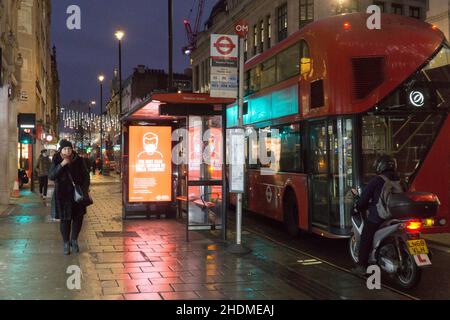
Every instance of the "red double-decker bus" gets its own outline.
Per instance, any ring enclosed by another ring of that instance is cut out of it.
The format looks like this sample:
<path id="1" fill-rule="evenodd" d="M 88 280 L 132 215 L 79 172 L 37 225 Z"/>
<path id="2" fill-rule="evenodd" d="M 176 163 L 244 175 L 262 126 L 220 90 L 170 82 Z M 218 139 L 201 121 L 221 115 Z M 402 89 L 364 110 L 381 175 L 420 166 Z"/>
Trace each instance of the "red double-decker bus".
<path id="1" fill-rule="evenodd" d="M 350 192 L 352 187 L 363 186 L 375 175 L 373 163 L 382 154 L 392 154 L 397 158 L 400 175 L 410 190 L 435 192 L 441 203 L 438 215 L 426 232 L 449 232 L 450 171 L 450 48 L 442 32 L 432 25 L 410 18 L 394 15 L 382 15 L 381 30 L 369 30 L 366 25 L 368 14 L 355 13 L 332 17 L 312 23 L 269 50 L 246 62 L 246 93 L 244 109 L 244 123 L 250 136 L 253 131 L 267 133 L 265 148 L 273 154 L 275 160 L 268 165 L 248 160 L 246 190 L 243 203 L 247 210 L 284 222 L 289 233 L 296 234 L 302 230 L 330 237 L 346 237 L 351 233 L 350 212 L 353 201 Z M 227 111 L 229 127 L 237 126 L 238 107 L 230 104 Z M 254 139 L 249 139 L 248 159 L 253 159 L 255 153 L 263 154 Z"/>

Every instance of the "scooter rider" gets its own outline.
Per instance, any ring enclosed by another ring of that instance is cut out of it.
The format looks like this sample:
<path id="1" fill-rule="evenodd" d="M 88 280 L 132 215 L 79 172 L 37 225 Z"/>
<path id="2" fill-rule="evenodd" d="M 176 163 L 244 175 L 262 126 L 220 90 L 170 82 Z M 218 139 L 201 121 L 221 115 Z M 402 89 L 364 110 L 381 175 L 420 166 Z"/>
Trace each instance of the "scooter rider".
<path id="1" fill-rule="evenodd" d="M 376 170 L 377 176 L 371 179 L 368 184 L 364 189 L 359 199 L 356 204 L 355 209 L 360 212 L 368 210 L 368 216 L 363 229 L 360 242 L 358 262 L 357 266 L 351 271 L 359 275 L 365 275 L 368 266 L 368 262 L 372 246 L 374 235 L 385 220 L 380 217 L 376 206 L 381 194 L 385 181 L 380 175 L 382 175 L 392 181 L 398 181 L 400 180 L 397 173 L 397 163 L 396 159 L 388 155 L 382 155 L 376 162 Z"/>

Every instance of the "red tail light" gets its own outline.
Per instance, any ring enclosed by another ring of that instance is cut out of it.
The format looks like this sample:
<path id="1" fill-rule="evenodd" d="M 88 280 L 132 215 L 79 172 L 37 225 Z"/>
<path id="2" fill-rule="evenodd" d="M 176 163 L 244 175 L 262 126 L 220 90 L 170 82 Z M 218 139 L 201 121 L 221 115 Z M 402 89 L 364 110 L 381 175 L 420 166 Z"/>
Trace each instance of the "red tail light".
<path id="1" fill-rule="evenodd" d="M 408 221 L 406 225 L 406 229 L 409 231 L 420 231 L 422 229 L 423 225 L 421 221 Z"/>
<path id="2" fill-rule="evenodd" d="M 430 193 L 426 194 L 409 194 L 408 197 L 412 200 L 416 202 L 439 202 L 439 201 L 438 197 L 434 194 Z"/>

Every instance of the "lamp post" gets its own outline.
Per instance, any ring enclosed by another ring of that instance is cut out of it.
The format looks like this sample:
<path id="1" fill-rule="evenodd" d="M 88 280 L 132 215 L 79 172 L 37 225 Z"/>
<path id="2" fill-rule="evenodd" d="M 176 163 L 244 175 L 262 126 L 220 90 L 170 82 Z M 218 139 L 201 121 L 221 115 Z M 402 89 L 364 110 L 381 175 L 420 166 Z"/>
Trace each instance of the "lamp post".
<path id="1" fill-rule="evenodd" d="M 100 158 L 103 165 L 103 82 L 105 78 L 104 75 L 99 75 L 98 79 L 100 83 Z"/>
<path id="2" fill-rule="evenodd" d="M 124 31 L 120 29 L 116 31 L 115 36 L 117 38 L 118 42 L 119 67 L 119 115 L 118 113 L 119 122 L 122 115 L 123 110 L 122 109 L 122 40 L 125 35 Z M 120 152 L 120 169 L 121 167 L 120 174 L 122 175 L 123 168 L 122 164 L 123 160 L 123 147 L 124 143 L 123 139 L 122 126 L 123 125 L 119 124 L 119 130 Z"/>
<path id="3" fill-rule="evenodd" d="M 173 0 L 168 0 L 168 25 L 169 35 L 168 33 L 169 46 L 168 53 L 169 57 L 168 84 L 168 92 L 172 89 L 173 85 Z"/>
<path id="4" fill-rule="evenodd" d="M 91 101 L 91 103 L 89 105 L 88 123 L 89 127 L 89 146 L 90 148 L 92 144 L 91 131 L 91 108 L 96 105 L 96 101 Z"/>

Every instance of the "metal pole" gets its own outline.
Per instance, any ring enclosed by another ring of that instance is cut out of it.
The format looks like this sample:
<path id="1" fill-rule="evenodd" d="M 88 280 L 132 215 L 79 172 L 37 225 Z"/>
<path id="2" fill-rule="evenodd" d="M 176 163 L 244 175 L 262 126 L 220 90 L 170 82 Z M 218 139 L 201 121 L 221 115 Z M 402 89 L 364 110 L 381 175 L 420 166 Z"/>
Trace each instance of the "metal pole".
<path id="1" fill-rule="evenodd" d="M 237 193 L 236 196 L 236 242 L 234 245 L 230 246 L 228 250 L 232 253 L 245 254 L 251 252 L 251 250 L 242 245 L 242 205 L 243 193 Z M 243 129 L 243 116 L 244 94 L 244 38 L 239 36 L 239 75 L 238 108 L 238 127 Z"/>
<path id="2" fill-rule="evenodd" d="M 239 128 L 243 128 L 243 105 L 244 101 L 243 97 L 244 91 L 243 85 L 244 81 L 244 39 L 241 37 L 239 37 L 239 91 L 238 95 L 239 99 L 238 103 L 239 107 L 238 124 Z M 238 193 L 237 196 L 236 221 L 236 244 L 241 246 L 242 218 L 242 193 Z"/>
<path id="3" fill-rule="evenodd" d="M 102 165 L 103 167 L 103 151 L 102 153 L 103 145 L 103 85 L 101 81 L 100 86 L 100 157 Z"/>
<path id="4" fill-rule="evenodd" d="M 168 91 L 170 91 L 173 86 L 173 21 L 172 23 L 173 17 L 173 0 L 168 0 L 168 16 L 169 44 L 169 55 L 168 86 Z"/>
<path id="5" fill-rule="evenodd" d="M 122 106 L 122 47 L 121 40 L 119 40 L 119 105 L 119 117 L 118 115 L 119 121 L 122 116 L 122 111 L 123 113 Z M 123 175 L 123 156 L 124 152 L 123 150 L 124 146 L 123 137 L 122 126 L 120 123 L 119 132 L 120 154 L 120 175 L 122 179 Z"/>
<path id="6" fill-rule="evenodd" d="M 88 108 L 89 112 L 88 116 L 89 132 L 89 146 L 90 148 L 92 144 L 91 133 L 91 105 L 89 105 L 89 110 Z"/>
<path id="7" fill-rule="evenodd" d="M 228 197 L 227 176 L 226 172 L 227 168 L 226 159 L 227 149 L 226 132 L 227 124 L 226 126 L 227 121 L 226 114 L 226 105 L 223 105 L 222 116 L 222 135 L 223 133 L 222 142 L 222 172 L 222 213 L 221 211 L 222 217 L 222 237 L 223 241 L 227 241 L 227 225 L 228 203 Z"/>
<path id="8" fill-rule="evenodd" d="M 31 172 L 31 182 L 30 191 L 33 192 L 34 192 L 35 189 L 34 184 L 35 180 L 34 171 L 34 165 L 35 147 L 33 142 L 31 145 Z"/>

